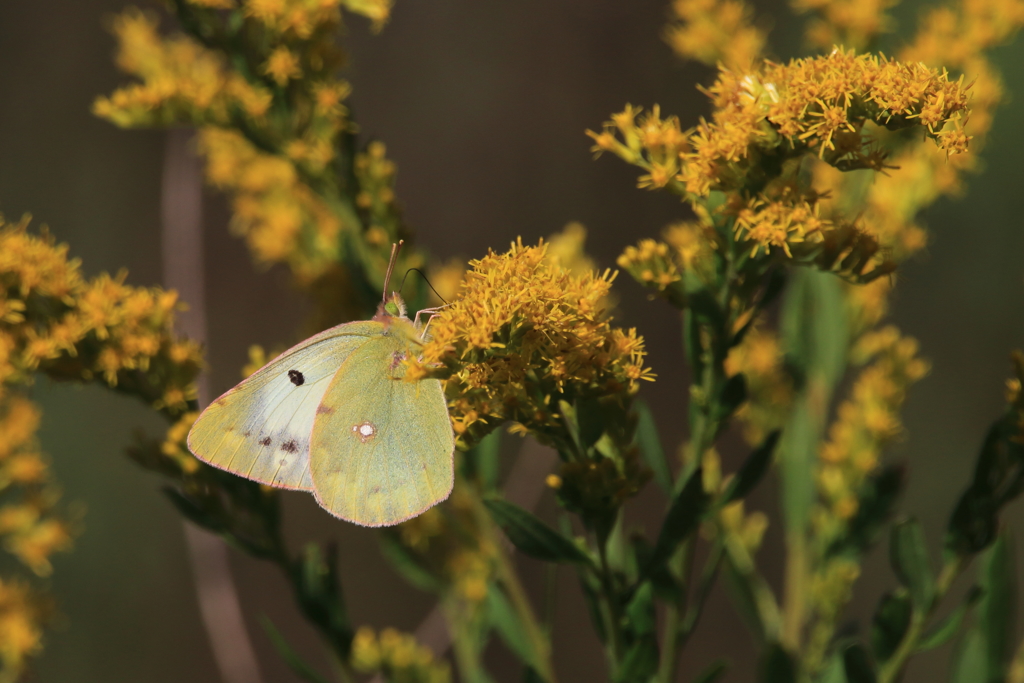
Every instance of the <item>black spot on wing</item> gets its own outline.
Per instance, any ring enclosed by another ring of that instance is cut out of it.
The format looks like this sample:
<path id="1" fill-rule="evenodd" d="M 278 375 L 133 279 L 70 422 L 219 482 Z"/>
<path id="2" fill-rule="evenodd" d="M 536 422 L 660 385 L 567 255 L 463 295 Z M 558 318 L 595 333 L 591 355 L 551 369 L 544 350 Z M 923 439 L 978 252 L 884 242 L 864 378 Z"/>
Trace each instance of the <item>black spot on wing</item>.
<path id="1" fill-rule="evenodd" d="M 295 453 L 299 450 L 298 443 L 294 440 L 289 440 L 281 445 L 281 450 L 282 450 L 288 453 Z"/>
<path id="2" fill-rule="evenodd" d="M 296 386 L 301 386 L 305 381 L 304 375 L 299 371 L 294 369 L 290 369 L 288 373 L 289 380 Z"/>
<path id="3" fill-rule="evenodd" d="M 259 440 L 259 442 L 258 443 L 263 446 L 270 446 L 272 442 L 272 440 L 269 436 Z"/>

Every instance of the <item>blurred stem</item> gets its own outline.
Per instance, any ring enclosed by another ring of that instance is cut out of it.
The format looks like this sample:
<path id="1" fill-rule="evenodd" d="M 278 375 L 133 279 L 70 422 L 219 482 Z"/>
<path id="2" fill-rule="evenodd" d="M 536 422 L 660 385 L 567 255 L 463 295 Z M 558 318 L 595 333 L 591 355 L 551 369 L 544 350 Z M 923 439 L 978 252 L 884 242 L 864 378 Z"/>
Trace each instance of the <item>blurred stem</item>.
<path id="1" fill-rule="evenodd" d="M 511 558 L 505 548 L 503 539 L 499 537 L 492 519 L 483 506 L 479 492 L 474 490 L 473 501 L 475 516 L 488 544 L 495 549 L 496 577 L 505 589 L 510 600 L 513 609 L 536 655 L 537 672 L 543 680 L 549 683 L 558 683 L 551 660 L 550 641 L 544 628 L 539 624 L 512 563 Z"/>
<path id="2" fill-rule="evenodd" d="M 453 649 L 459 675 L 459 680 L 465 683 L 490 683 L 490 678 L 483 666 L 480 638 L 485 630 L 475 617 L 467 612 L 471 609 L 454 597 L 449 595 L 442 599 L 442 606 L 453 637 Z"/>
<path id="3" fill-rule="evenodd" d="M 609 641 L 606 646 L 606 651 L 612 678 L 616 678 L 622 661 L 623 649 L 621 634 L 622 619 L 615 590 L 614 581 L 608 561 L 607 549 L 608 535 L 599 533 L 596 538 L 599 558 L 600 604 L 603 618 L 606 624 Z"/>
<path id="4" fill-rule="evenodd" d="M 658 671 L 654 680 L 658 683 L 674 683 L 680 655 L 701 616 L 703 607 L 716 579 L 723 557 L 723 545 L 719 539 L 714 544 L 701 572 L 700 582 L 693 600 L 684 599 L 685 609 L 681 605 L 670 604 L 666 611 L 666 627 L 661 646 L 661 653 Z M 687 566 L 687 574 L 683 589 L 688 591 L 694 564 L 694 554 L 691 549 L 692 544 L 688 540 L 676 557 Z"/>
<path id="5" fill-rule="evenodd" d="M 923 612 L 915 609 L 912 614 L 910 624 L 893 656 L 880 667 L 878 678 L 878 683 L 895 683 L 901 676 L 906 663 L 916 650 L 921 636 L 930 619 L 956 579 L 967 565 L 968 559 L 963 556 L 957 556 L 947 561 L 940 573 L 935 586 L 935 593 L 929 608 Z"/>
<path id="6" fill-rule="evenodd" d="M 1010 667 L 1008 674 L 1007 683 L 1024 683 L 1024 639 L 1022 639 Z"/>
<path id="7" fill-rule="evenodd" d="M 785 573 L 783 625 L 781 636 L 782 644 L 793 652 L 800 651 L 806 607 L 806 590 L 808 581 L 807 538 L 801 529 L 787 533 L 787 551 Z"/>

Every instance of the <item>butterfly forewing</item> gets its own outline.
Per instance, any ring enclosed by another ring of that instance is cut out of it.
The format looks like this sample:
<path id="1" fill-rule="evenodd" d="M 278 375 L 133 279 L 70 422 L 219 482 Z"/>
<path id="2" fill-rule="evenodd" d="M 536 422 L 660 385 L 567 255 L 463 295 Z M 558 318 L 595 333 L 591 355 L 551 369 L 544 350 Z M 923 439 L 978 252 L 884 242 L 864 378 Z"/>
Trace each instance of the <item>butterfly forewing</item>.
<path id="1" fill-rule="evenodd" d="M 336 516 L 366 526 L 388 526 L 408 519 L 449 497 L 453 484 L 454 438 L 440 381 L 431 379 L 412 382 L 401 380 L 403 357 L 412 350 L 410 341 L 398 333 L 377 336 L 350 354 L 324 394 L 311 437 L 310 462 L 314 492 L 320 504 Z"/>
<path id="2" fill-rule="evenodd" d="M 309 469 L 309 445 L 318 407 L 334 376 L 347 357 L 382 331 L 383 325 L 375 322 L 359 322 L 340 325 L 325 331 L 288 350 L 212 403 L 200 416 L 191 429 L 188 439 L 189 448 L 196 456 L 214 466 L 271 486 L 294 489 L 311 490 L 312 484 Z"/>

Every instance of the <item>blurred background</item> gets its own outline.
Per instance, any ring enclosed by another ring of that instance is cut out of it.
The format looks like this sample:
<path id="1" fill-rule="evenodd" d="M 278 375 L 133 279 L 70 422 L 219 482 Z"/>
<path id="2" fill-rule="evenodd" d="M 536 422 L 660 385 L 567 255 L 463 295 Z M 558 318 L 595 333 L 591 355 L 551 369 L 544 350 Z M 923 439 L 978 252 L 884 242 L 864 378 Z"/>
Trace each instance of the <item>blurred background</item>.
<path id="1" fill-rule="evenodd" d="M 695 85 L 714 78 L 706 66 L 679 63 L 661 37 L 668 9 L 666 0 L 523 0 L 511 4 L 465 0 L 399 0 L 384 33 L 372 35 L 366 22 L 352 18 L 346 39 L 351 51 L 352 109 L 364 135 L 384 140 L 399 169 L 398 194 L 421 245 L 438 258 L 475 258 L 520 236 L 528 243 L 579 220 L 589 229 L 588 250 L 601 267 L 611 267 L 624 245 L 652 235 L 686 212 L 671 196 L 635 189 L 636 171 L 611 158 L 593 161 L 584 129 L 595 128 L 626 103 L 659 104 L 688 127 L 709 109 Z M 41 437 L 66 498 L 86 507 L 84 530 L 72 553 L 56 556 L 52 585 L 62 617 L 35 669 L 41 682 L 218 681 L 199 613 L 180 518 L 160 493 L 158 479 L 135 467 L 123 454 L 136 429 L 159 435 L 165 425 L 142 405 L 94 387 L 79 388 L 40 381 L 32 391 L 45 410 Z M 1024 40 L 995 52 L 1012 101 L 998 112 L 981 173 L 969 179 L 969 195 L 956 201 L 940 199 L 924 218 L 932 237 L 925 255 L 901 268 L 891 320 L 920 341 L 934 371 L 913 390 L 905 412 L 908 437 L 887 455 L 910 466 L 910 483 L 902 509 L 923 519 L 936 562 L 947 515 L 966 482 L 985 428 L 1002 411 L 1009 350 L 1024 347 L 1024 117 Z M 0 211 L 13 220 L 29 211 L 79 258 L 87 275 L 127 268 L 132 285 L 160 284 L 160 185 L 165 133 L 121 131 L 89 114 L 90 102 L 126 80 L 113 67 L 114 40 L 103 26 L 124 0 L 0 1 Z M 227 203 L 212 192 L 204 200 L 210 387 L 215 396 L 237 382 L 251 343 L 282 347 L 295 341 L 306 307 L 282 270 L 254 271 L 244 245 L 227 233 Z M 284 494 L 289 539 L 336 539 L 352 621 L 413 631 L 432 606 L 430 599 L 406 586 L 378 555 L 374 533 L 329 518 L 306 494 Z M 618 320 L 646 335 L 657 383 L 643 388 L 670 451 L 684 439 L 685 375 L 681 365 L 678 318 L 663 302 L 649 302 L 631 281 L 620 279 Z M 313 661 L 321 661 L 315 635 L 294 611 L 287 585 L 273 569 L 232 551 L 231 563 L 266 682 L 296 680 L 274 653 L 258 621 L 266 615 Z M 688 680 L 717 656 L 733 661 L 727 682 L 752 681 L 756 653 L 723 592 L 717 590 L 685 657 L 680 680 Z M 555 616 L 556 668 L 563 681 L 604 679 L 604 667 L 574 576 L 561 574 Z M 873 553 L 848 616 L 866 627 L 880 593 L 894 584 L 882 548 Z M 759 12 L 776 17 L 770 40 L 779 59 L 798 53 L 801 27 L 783 6 L 758 3 Z M 907 682 L 945 680 L 946 653 L 911 664 Z M 781 576 L 779 530 L 770 531 L 760 557 L 769 580 L 778 586 Z M 651 485 L 629 513 L 637 525 L 662 510 L 665 500 Z M 491 654 L 499 680 L 519 680 L 513 658 L 496 645 Z M 532 559 L 518 562 L 535 600 L 542 594 L 543 571 Z M 895 11 L 905 31 L 912 30 L 919 8 L 909 1 Z M 753 506 L 774 511 L 773 480 L 756 492 Z M 1024 508 L 1019 500 L 1005 517 L 1022 542 Z M 538 514 L 554 520 L 556 503 L 545 493 Z M 504 455 L 511 462 L 523 443 L 507 437 Z M 733 464 L 744 454 L 739 449 L 724 455 Z"/>

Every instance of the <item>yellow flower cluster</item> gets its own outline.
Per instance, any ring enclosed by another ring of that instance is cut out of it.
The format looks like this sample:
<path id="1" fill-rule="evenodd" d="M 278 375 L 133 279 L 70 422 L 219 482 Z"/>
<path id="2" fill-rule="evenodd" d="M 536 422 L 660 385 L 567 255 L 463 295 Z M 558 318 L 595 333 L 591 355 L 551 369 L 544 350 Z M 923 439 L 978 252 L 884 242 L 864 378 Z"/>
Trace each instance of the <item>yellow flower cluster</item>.
<path id="1" fill-rule="evenodd" d="M 966 89 L 961 82 L 950 81 L 944 73 L 917 63 L 904 63 L 870 54 L 859 55 L 837 49 L 828 55 L 776 64 L 768 62 L 752 72 L 721 69 L 718 80 L 706 91 L 714 106 L 712 121 L 703 121 L 684 139 L 671 141 L 679 159 L 663 159 L 669 138 L 674 138 L 678 125 L 657 118 L 657 112 L 640 120 L 642 125 L 628 125 L 638 112 L 630 107 L 607 123 L 602 133 L 590 132 L 596 151 L 611 151 L 649 171 L 663 167 L 669 171 L 669 180 L 648 183 L 653 187 L 665 187 L 671 179 L 680 182 L 691 196 L 704 197 L 712 190 L 756 191 L 765 181 L 761 160 L 767 155 L 795 158 L 812 151 L 839 169 L 884 168 L 884 158 L 862 134 L 868 121 L 893 130 L 920 124 L 945 152 L 953 154 L 965 151 L 968 142 L 961 125 L 967 114 Z M 645 129 L 663 131 L 651 148 L 642 134 Z"/>
<path id="2" fill-rule="evenodd" d="M 4 497 L 0 512 L 0 535 L 5 549 L 37 575 L 49 575 L 52 571 L 50 557 L 56 552 L 70 549 L 73 533 L 70 524 L 56 510 L 59 493 L 48 487 L 50 476 L 48 466 L 39 451 L 35 436 L 41 417 L 40 411 L 32 402 L 6 389 L 0 401 L 0 492 Z"/>
<path id="3" fill-rule="evenodd" d="M 175 9 L 185 26 L 202 26 L 203 40 L 180 34 L 162 36 L 155 19 L 135 9 L 124 12 L 112 24 L 119 43 L 118 66 L 140 80 L 96 101 L 93 111 L 120 126 L 194 125 L 199 128 L 198 149 L 206 157 L 208 182 L 233 197 L 233 229 L 245 238 L 258 263 L 288 263 L 302 285 L 310 285 L 336 268 L 346 243 L 341 234 L 360 234 L 362 226 L 351 201 L 340 196 L 337 157 L 344 146 L 342 138 L 353 131 L 344 103 L 351 86 L 334 75 L 346 58 L 334 39 L 341 25 L 340 7 L 366 15 L 378 25 L 388 18 L 389 0 L 206 0 L 193 5 L 227 10 L 223 14 L 199 12 L 180 2 Z M 369 234 L 387 250 L 395 236 L 394 228 Z M 387 194 L 372 188 L 358 195 L 376 200 Z M 368 158 L 381 156 L 371 149 Z M 380 162 L 369 171 L 379 171 Z"/>
<path id="4" fill-rule="evenodd" d="M 161 453 L 176 464 L 177 468 L 186 475 L 194 474 L 201 468 L 201 464 L 190 451 L 187 446 L 187 435 L 199 414 L 196 410 L 185 413 L 169 428 L 161 445 Z"/>
<path id="5" fill-rule="evenodd" d="M 791 201 L 758 198 L 746 203 L 735 215 L 735 229 L 738 235 L 753 243 L 752 253 L 755 257 L 761 248 L 767 253 L 773 248 L 781 249 L 789 257 L 793 256 L 791 248 L 810 239 L 820 238 L 823 231 L 832 228 L 831 222 L 820 219 L 817 203 L 803 199 Z"/>
<path id="6" fill-rule="evenodd" d="M 174 313 L 179 306 L 176 293 L 158 288 L 138 288 L 124 284 L 125 272 L 113 278 L 103 273 L 90 281 L 82 278 L 79 261 L 67 259 L 67 245 L 56 245 L 47 234 L 37 236 L 27 232 L 27 220 L 15 225 L 0 223 L 0 310 L 5 311 L 0 321 L 0 383 L 28 382 L 38 369 L 58 378 L 85 381 L 97 379 L 108 385 L 138 393 L 157 407 L 174 412 L 183 411 L 194 397 L 193 381 L 203 360 L 198 345 L 175 337 L 172 332 Z"/>
<path id="7" fill-rule="evenodd" d="M 834 45 L 842 45 L 853 50 L 861 50 L 869 48 L 880 33 L 891 31 L 894 24 L 893 18 L 887 14 L 887 10 L 897 4 L 899 0 L 791 0 L 790 5 L 797 13 L 812 13 L 816 16 L 807 23 L 805 33 L 808 43 L 820 49 L 827 49 Z"/>
<path id="8" fill-rule="evenodd" d="M 383 142 L 373 141 L 367 147 L 367 151 L 356 156 L 355 171 L 361 192 L 356 196 L 356 205 L 366 214 L 368 227 L 365 238 L 369 245 L 380 248 L 389 248 L 393 237 L 399 235 L 401 228 L 401 216 L 396 202 L 394 189 L 396 169 L 395 164 L 386 157 L 386 148 Z"/>
<path id="9" fill-rule="evenodd" d="M 901 434 L 902 428 L 899 413 L 909 386 L 928 373 L 929 364 L 918 357 L 918 345 L 915 339 L 902 336 L 895 327 L 888 326 L 877 331 L 865 334 L 858 340 L 853 352 L 853 360 L 857 363 L 871 362 L 856 379 L 850 397 L 839 406 L 837 419 L 830 428 L 828 438 L 820 449 L 817 481 L 822 506 L 815 512 L 815 524 L 820 538 L 830 539 L 858 511 L 857 497 L 866 478 L 877 468 L 883 447 Z"/>
<path id="10" fill-rule="evenodd" d="M 886 172 L 870 179 L 853 174 L 842 174 L 824 164 L 818 164 L 814 171 L 816 187 L 830 198 L 823 201 L 828 216 L 859 216 L 866 230 L 873 234 L 894 261 L 900 262 L 922 249 L 927 244 L 927 233 L 916 221 L 919 213 L 942 195 L 956 195 L 962 191 L 962 173 L 977 169 L 977 157 L 991 128 L 995 109 L 1003 98 L 1003 87 L 998 73 L 985 55 L 985 51 L 1009 39 L 1024 23 L 1024 4 L 1018 0 L 966 0 L 929 11 L 925 17 L 916 37 L 898 56 L 905 63 L 919 62 L 931 66 L 941 65 L 964 74 L 970 85 L 970 153 L 950 157 L 924 141 L 892 140 L 895 150 L 886 161 Z"/>
<path id="11" fill-rule="evenodd" d="M 451 679 L 449 667 L 445 661 L 436 661 L 432 652 L 427 648 L 418 644 L 412 635 L 402 633 L 392 628 L 383 629 L 379 635 L 370 627 L 364 626 L 358 629 L 352 644 L 352 664 L 356 671 L 363 673 L 383 673 L 385 678 L 392 683 L 448 683 Z"/>
<path id="12" fill-rule="evenodd" d="M 187 37 L 180 35 L 165 39 L 158 32 L 156 19 L 132 7 L 115 18 L 111 27 L 119 40 L 118 67 L 140 78 L 142 82 L 119 89 L 109 97 L 101 97 L 94 103 L 94 113 L 120 126 L 168 125 L 184 122 L 199 124 L 227 125 L 237 115 L 259 120 L 265 116 L 272 102 L 272 93 L 261 84 L 252 82 L 230 70 L 219 55 Z"/>
<path id="13" fill-rule="evenodd" d="M 19 680 L 25 669 L 29 658 L 39 653 L 42 647 L 43 626 L 49 618 L 52 611 L 49 601 L 24 582 L 0 579 L 0 666 L 0 679 L 6 683 Z"/>
<path id="14" fill-rule="evenodd" d="M 287 262 L 301 282 L 308 282 L 320 275 L 337 257 L 337 243 L 343 226 L 338 216 L 302 179 L 294 161 L 262 151 L 236 131 L 210 127 L 201 130 L 198 140 L 199 149 L 207 158 L 206 173 L 209 184 L 231 194 L 233 207 L 232 230 L 245 238 L 257 262 L 263 264 Z"/>
<path id="15" fill-rule="evenodd" d="M 776 333 L 755 322 L 754 327 L 748 332 L 741 343 L 730 350 L 724 366 L 729 377 L 742 372 L 746 380 L 748 399 L 738 411 L 736 416 L 743 424 L 744 436 L 750 444 L 760 444 L 769 433 L 782 427 L 787 420 L 794 396 L 794 388 L 792 380 L 784 365 L 784 355 Z"/>
<path id="16" fill-rule="evenodd" d="M 675 0 L 672 4 L 673 21 L 667 28 L 666 39 L 676 54 L 683 58 L 696 60 L 713 67 L 721 63 L 730 68 L 747 69 L 762 56 L 766 40 L 766 32 L 752 24 L 753 10 L 744 0 Z"/>
<path id="17" fill-rule="evenodd" d="M 709 284 L 714 276 L 713 255 L 720 241 L 713 227 L 705 221 L 683 221 L 669 226 L 663 233 L 664 243 L 649 239 L 642 240 L 635 246 L 628 246 L 618 258 L 617 264 L 643 285 L 666 297 L 676 305 L 682 306 L 685 298 L 683 279 L 685 273 L 693 273 L 702 283 Z"/>
<path id="18" fill-rule="evenodd" d="M 421 358 L 410 360 L 409 379 L 431 375 L 447 379 L 446 391 L 455 432 L 461 437 L 471 429 L 485 433 L 506 420 L 517 421 L 531 431 L 562 427 L 558 404 L 559 396 L 571 402 L 577 397 L 633 393 L 639 380 L 652 378 L 650 371 L 643 366 L 644 342 L 635 332 L 613 327 L 601 303 L 609 292 L 614 275 L 608 272 L 576 275 L 546 259 L 547 245 L 525 246 L 519 241 L 505 254 L 490 253 L 485 257 L 471 262 L 457 300 L 445 307 L 431 323 L 432 338 L 425 344 Z"/>

